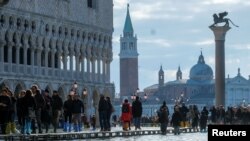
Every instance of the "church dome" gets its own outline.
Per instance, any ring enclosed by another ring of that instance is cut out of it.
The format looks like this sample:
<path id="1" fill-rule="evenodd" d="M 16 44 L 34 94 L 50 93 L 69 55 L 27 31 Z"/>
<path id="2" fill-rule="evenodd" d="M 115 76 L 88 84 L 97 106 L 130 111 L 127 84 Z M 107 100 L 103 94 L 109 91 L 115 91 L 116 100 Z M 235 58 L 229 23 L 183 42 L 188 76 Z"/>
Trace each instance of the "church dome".
<path id="1" fill-rule="evenodd" d="M 198 63 L 191 68 L 190 73 L 190 79 L 195 80 L 201 81 L 206 80 L 212 80 L 213 78 L 213 72 L 210 66 L 206 64 L 205 63 L 204 58 L 202 54 L 202 51 L 200 57 L 199 55 Z"/>

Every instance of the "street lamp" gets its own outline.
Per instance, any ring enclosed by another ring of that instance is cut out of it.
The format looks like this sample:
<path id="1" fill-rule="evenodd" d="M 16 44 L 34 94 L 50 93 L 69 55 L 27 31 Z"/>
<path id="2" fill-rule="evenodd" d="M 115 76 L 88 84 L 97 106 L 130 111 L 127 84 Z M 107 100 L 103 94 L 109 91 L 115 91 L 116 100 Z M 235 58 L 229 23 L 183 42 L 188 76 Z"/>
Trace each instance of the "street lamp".
<path id="1" fill-rule="evenodd" d="M 148 97 L 146 93 L 145 92 L 144 96 L 145 101 Z"/>
<path id="2" fill-rule="evenodd" d="M 242 106 L 244 107 L 245 106 L 245 102 L 246 102 L 244 98 L 242 101 Z"/>
<path id="3" fill-rule="evenodd" d="M 131 97 L 132 100 L 135 100 L 136 98 L 135 94 L 132 94 Z"/>

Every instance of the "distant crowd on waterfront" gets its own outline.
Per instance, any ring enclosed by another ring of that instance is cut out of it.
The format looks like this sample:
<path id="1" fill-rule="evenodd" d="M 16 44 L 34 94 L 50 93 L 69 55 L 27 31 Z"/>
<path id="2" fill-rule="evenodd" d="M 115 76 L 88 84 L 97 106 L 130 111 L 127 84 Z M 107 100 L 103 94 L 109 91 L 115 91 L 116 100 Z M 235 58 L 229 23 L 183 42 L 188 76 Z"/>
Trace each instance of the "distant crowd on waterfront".
<path id="1" fill-rule="evenodd" d="M 85 114 L 84 109 L 84 105 L 79 95 L 75 94 L 69 94 L 66 101 L 63 101 L 57 91 L 54 91 L 51 97 L 48 90 L 41 91 L 37 85 L 33 85 L 29 90 L 22 90 L 18 96 L 15 96 L 11 90 L 7 87 L 2 88 L 0 92 L 0 116 L 1 134 L 20 133 L 25 134 L 48 133 L 51 123 L 55 134 L 58 128 L 63 128 L 63 132 L 80 132 L 85 127 L 96 131 L 96 115 L 92 115 L 88 118 Z M 185 105 L 185 103 L 176 103 L 174 107 L 174 112 L 170 114 L 169 109 L 166 102 L 164 101 L 157 111 L 157 115 L 150 117 L 146 117 L 142 116 L 143 109 L 142 104 L 138 96 L 130 103 L 128 99 L 125 99 L 122 104 L 121 111 L 121 115 L 112 115 L 114 112 L 114 108 L 109 97 L 105 97 L 104 95 L 100 95 L 98 106 L 98 112 L 100 127 L 100 131 L 111 131 L 112 127 L 120 123 L 123 131 L 134 130 L 143 130 L 143 124 L 147 123 L 151 126 L 159 125 L 163 135 L 166 134 L 168 125 L 174 127 L 174 134 L 180 134 L 180 127 L 187 127 L 202 131 L 206 131 L 207 124 L 250 124 L 250 106 L 227 107 L 227 110 L 222 106 L 204 107 L 200 111 L 196 105 Z"/>
<path id="2" fill-rule="evenodd" d="M 141 117 L 142 111 L 142 107 L 138 109 L 138 105 L 142 105 L 138 96 L 135 101 L 132 102 L 132 105 L 129 104 L 128 100 L 125 100 L 122 108 L 126 105 L 130 105 L 132 110 L 130 114 L 131 120 L 125 119 L 123 117 L 125 112 L 122 110 L 121 121 L 123 124 L 123 129 L 127 127 L 126 122 L 127 120 L 128 124 L 128 128 L 130 131 L 130 123 L 134 114 L 136 113 L 136 119 L 140 112 L 139 116 L 143 123 L 151 124 L 153 126 L 160 123 L 160 127 L 163 134 L 167 134 L 166 133 L 167 126 L 172 126 L 174 129 L 174 134 L 180 134 L 180 127 L 185 127 L 192 128 L 198 131 L 198 128 L 201 132 L 206 131 L 207 124 L 237 124 L 250 125 L 250 106 L 248 105 L 229 107 L 228 106 L 226 110 L 223 106 L 214 106 L 207 108 L 205 105 L 200 111 L 197 105 L 188 105 L 188 106 L 184 103 L 176 103 L 174 107 L 174 111 L 172 115 L 170 115 L 168 106 L 164 100 L 162 105 L 157 112 L 157 116 L 147 117 Z M 137 103 L 141 103 L 136 105 L 135 109 L 132 107 Z M 135 126 L 135 131 L 137 128 L 141 128 Z M 135 125 L 139 123 L 134 122 Z"/>
<path id="3" fill-rule="evenodd" d="M 0 130 L 1 134 L 9 134 L 13 133 L 30 134 L 44 133 L 48 133 L 52 123 L 54 133 L 57 133 L 57 129 L 61 126 L 64 132 L 72 132 L 70 131 L 78 132 L 82 131 L 83 125 L 87 125 L 90 126 L 86 116 L 84 113 L 84 105 L 79 95 L 75 94 L 69 94 L 66 101 L 63 101 L 57 91 L 54 91 L 51 97 L 48 90 L 41 91 L 37 85 L 33 85 L 30 89 L 22 90 L 16 97 L 11 90 L 7 87 L 2 88 L 0 92 Z M 109 120 L 112 112 L 112 106 L 109 97 L 104 97 L 102 94 L 101 96 L 98 109 L 99 113 L 101 126 L 103 131 L 110 131 L 110 124 Z M 90 120 L 91 125 L 95 130 L 96 119 L 95 115 L 91 115 Z M 19 131 L 17 128 L 18 125 Z"/>

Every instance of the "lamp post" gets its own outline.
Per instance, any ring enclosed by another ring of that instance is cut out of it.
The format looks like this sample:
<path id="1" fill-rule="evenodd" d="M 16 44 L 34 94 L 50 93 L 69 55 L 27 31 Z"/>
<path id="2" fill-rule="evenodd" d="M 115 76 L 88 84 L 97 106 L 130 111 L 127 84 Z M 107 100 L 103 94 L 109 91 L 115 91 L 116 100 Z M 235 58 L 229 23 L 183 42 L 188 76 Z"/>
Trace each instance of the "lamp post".
<path id="1" fill-rule="evenodd" d="M 242 107 L 246 106 L 245 105 L 245 101 L 246 102 L 244 98 L 242 101 Z"/>
<path id="2" fill-rule="evenodd" d="M 138 87 L 136 90 L 136 94 L 138 97 L 138 95 L 140 91 Z"/>
<path id="3" fill-rule="evenodd" d="M 145 101 L 148 97 L 146 93 L 145 92 L 144 96 Z"/>

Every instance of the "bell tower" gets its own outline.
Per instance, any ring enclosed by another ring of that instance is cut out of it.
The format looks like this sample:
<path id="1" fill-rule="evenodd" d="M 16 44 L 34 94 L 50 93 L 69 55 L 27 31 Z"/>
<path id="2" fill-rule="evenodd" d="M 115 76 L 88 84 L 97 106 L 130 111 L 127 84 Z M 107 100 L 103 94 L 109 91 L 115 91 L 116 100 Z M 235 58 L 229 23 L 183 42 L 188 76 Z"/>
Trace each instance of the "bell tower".
<path id="1" fill-rule="evenodd" d="M 123 33 L 120 38 L 120 51 L 119 55 L 120 59 L 120 96 L 123 97 L 129 97 L 133 94 L 134 94 L 138 87 L 138 57 L 139 55 L 137 51 L 137 38 L 135 34 L 134 36 L 134 32 L 130 16 L 129 9 L 129 3 L 127 6 L 127 12 L 124 26 Z"/>
<path id="2" fill-rule="evenodd" d="M 161 65 L 158 75 L 158 79 L 159 83 L 158 81 L 159 85 L 159 88 L 163 86 L 164 84 L 164 72 L 162 68 L 162 67 Z"/>

